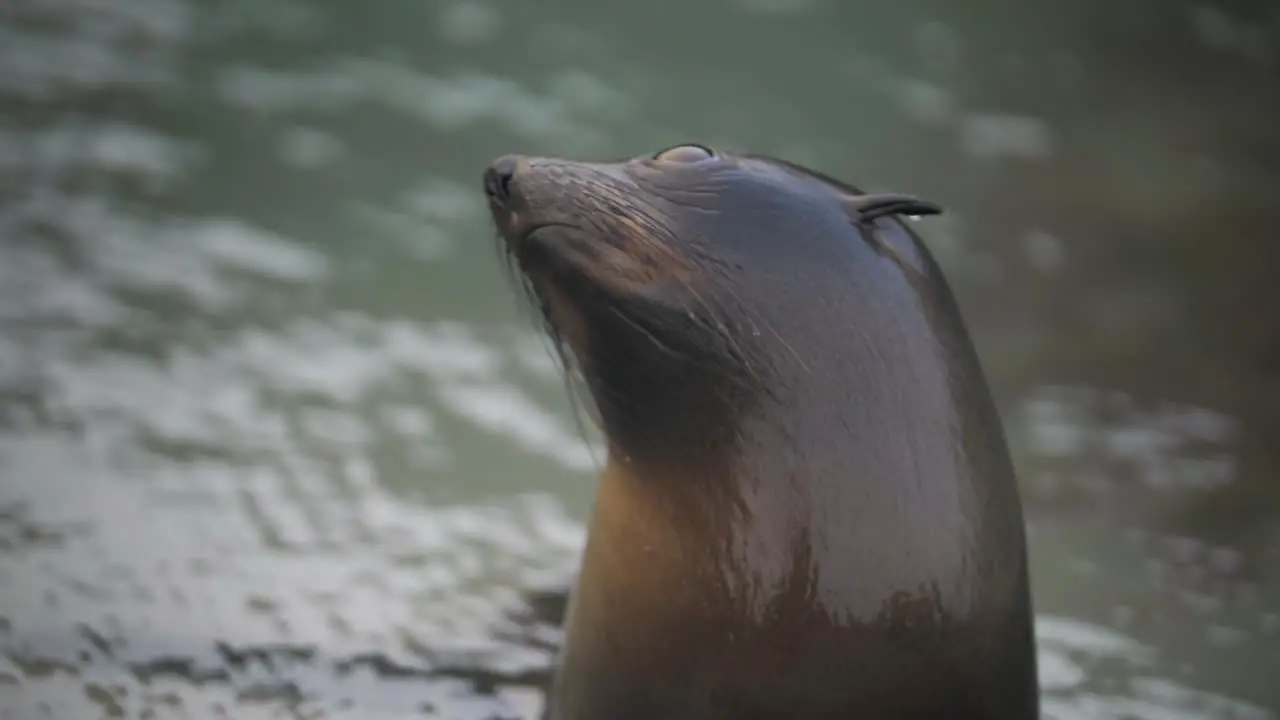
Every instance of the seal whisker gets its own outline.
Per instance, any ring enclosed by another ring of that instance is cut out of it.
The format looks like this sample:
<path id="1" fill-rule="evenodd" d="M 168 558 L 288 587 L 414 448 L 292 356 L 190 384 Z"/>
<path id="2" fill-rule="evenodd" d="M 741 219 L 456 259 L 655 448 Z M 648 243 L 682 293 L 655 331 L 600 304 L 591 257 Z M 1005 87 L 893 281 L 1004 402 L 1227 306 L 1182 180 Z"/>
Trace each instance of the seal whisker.
<path id="1" fill-rule="evenodd" d="M 590 401 L 589 393 L 583 393 L 578 385 L 583 375 L 575 370 L 570 370 L 565 373 L 565 381 L 566 391 L 570 400 L 571 413 L 580 437 L 591 455 L 593 463 L 599 467 L 603 467 L 605 460 L 596 456 L 586 430 L 586 425 L 582 420 L 583 413 L 592 420 L 593 424 L 598 428 L 602 427 L 599 417 Z"/>
<path id="2" fill-rule="evenodd" d="M 569 407 L 580 438 L 590 451 L 592 446 L 583 418 L 584 413 L 597 428 L 601 426 L 599 415 L 590 401 L 590 395 L 580 389 L 583 373 L 580 361 L 572 352 L 541 297 L 537 293 L 530 278 L 522 277 L 520 283 L 526 296 L 526 309 L 533 312 L 535 322 L 543 328 L 541 345 L 562 369 L 562 378 L 569 400 Z M 603 460 L 592 453 L 592 461 L 598 466 L 603 466 Z"/>
<path id="3" fill-rule="evenodd" d="M 754 311 L 738 294 L 731 285 L 711 274 L 712 282 L 732 296 L 753 324 L 758 323 L 771 333 L 785 348 L 808 374 L 812 375 L 812 371 L 796 349 L 783 336 L 772 323 L 765 319 L 762 314 Z"/>
<path id="4" fill-rule="evenodd" d="M 756 371 L 750 356 L 733 335 L 723 317 L 685 278 L 677 276 L 677 280 L 688 293 L 693 296 L 700 308 L 704 310 L 707 317 L 699 323 L 726 341 L 736 353 L 746 372 L 756 383 L 761 384 L 762 379 Z M 690 316 L 696 320 L 700 320 L 696 312 L 689 311 Z"/>
<path id="5" fill-rule="evenodd" d="M 660 340 L 654 334 L 632 319 L 624 312 L 615 307 L 610 307 L 609 312 L 643 335 L 657 347 L 670 355 L 691 361 L 697 361 L 687 354 L 676 350 Z"/>

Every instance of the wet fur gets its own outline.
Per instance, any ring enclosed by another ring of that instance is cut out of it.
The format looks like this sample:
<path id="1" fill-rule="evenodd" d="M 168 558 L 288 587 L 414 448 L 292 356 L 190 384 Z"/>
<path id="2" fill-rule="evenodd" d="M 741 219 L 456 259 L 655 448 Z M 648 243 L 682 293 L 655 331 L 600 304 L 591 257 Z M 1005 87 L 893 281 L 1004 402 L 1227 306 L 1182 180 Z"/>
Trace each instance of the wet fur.
<path id="1" fill-rule="evenodd" d="M 746 173 L 703 176 L 636 168 L 543 161 L 530 183 L 548 183 L 521 211 L 525 229 L 505 228 L 506 258 L 568 371 L 584 378 L 610 443 L 580 577 L 568 610 L 569 636 L 546 717 L 594 720 L 873 717 L 1029 719 L 1037 715 L 1034 645 L 1020 513 L 1000 426 L 950 290 L 921 241 L 893 213 L 937 213 L 937 206 L 903 194 L 871 195 L 807 168 L 762 156 L 741 156 Z M 753 223 L 715 222 L 721 212 L 758 212 L 773 231 L 836 234 L 864 247 L 824 245 L 825 237 L 756 238 Z M 724 227 L 743 237 L 699 238 Z M 798 276 L 771 275 L 773 261 Z"/>

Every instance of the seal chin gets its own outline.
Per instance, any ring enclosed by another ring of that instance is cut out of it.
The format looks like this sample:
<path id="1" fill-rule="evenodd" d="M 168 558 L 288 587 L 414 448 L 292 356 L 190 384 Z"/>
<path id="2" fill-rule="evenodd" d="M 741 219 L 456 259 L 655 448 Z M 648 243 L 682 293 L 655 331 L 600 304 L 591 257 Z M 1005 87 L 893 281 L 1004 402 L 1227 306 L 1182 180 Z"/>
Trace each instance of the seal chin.
<path id="1" fill-rule="evenodd" d="M 562 225 L 544 223 L 513 222 L 508 224 L 506 230 L 499 229 L 506 248 L 506 252 L 524 274 L 538 285 L 543 281 L 549 281 L 557 268 L 563 266 L 563 261 L 556 249 L 556 232 L 564 230 Z"/>
<path id="2" fill-rule="evenodd" d="M 527 220 L 527 216 L 518 210 L 495 202 L 490 200 L 490 213 L 499 234 L 505 243 L 514 251 L 522 245 L 529 235 L 538 230 L 540 226 Z"/>

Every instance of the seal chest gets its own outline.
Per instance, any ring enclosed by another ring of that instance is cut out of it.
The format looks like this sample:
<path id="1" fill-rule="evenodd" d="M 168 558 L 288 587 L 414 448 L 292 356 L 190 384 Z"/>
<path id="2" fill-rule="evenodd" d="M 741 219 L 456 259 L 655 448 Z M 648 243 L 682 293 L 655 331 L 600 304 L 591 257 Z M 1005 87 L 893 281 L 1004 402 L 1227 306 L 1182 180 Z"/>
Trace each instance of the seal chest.
<path id="1" fill-rule="evenodd" d="M 1038 714 L 1034 637 L 1021 506 L 1001 424 L 954 298 L 927 248 L 898 216 L 940 213 L 932 203 L 902 193 L 869 193 L 784 160 L 686 145 L 612 164 L 505 155 L 487 169 L 483 183 L 503 245 L 567 362 L 585 381 L 609 448 L 545 715 L 554 720 L 896 718 L 1036 718 Z"/>

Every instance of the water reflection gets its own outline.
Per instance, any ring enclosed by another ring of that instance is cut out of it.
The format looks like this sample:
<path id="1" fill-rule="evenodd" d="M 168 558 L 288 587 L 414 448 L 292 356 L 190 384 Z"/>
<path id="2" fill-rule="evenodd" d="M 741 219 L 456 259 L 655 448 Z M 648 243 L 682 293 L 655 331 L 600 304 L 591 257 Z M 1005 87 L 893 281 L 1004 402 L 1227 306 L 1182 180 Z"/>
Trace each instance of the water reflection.
<path id="1" fill-rule="evenodd" d="M 599 446 L 578 432 L 558 372 L 500 274 L 476 179 L 485 160 L 509 150 L 610 158 L 690 138 L 782 154 L 872 186 L 910 188 L 950 208 L 926 232 L 955 285 L 1005 409 L 1029 512 L 1046 718 L 1264 718 L 1280 705 L 1280 533 L 1276 533 L 1280 358 L 1271 195 L 1277 186 L 1277 17 L 1265 4 L 1055 3 L 1028 11 L 977 4 L 883 5 L 805 1 L 501 4 L 479 0 L 400 4 L 242 0 L 211 6 L 179 0 L 26 0 L 0 8 L 0 447 L 0 717 L 534 717 L 557 633 L 563 586 L 574 571 Z"/>

